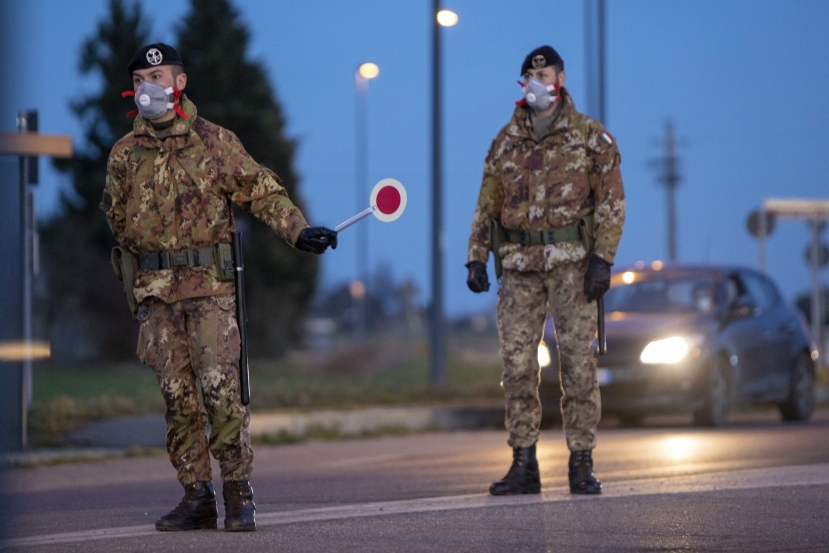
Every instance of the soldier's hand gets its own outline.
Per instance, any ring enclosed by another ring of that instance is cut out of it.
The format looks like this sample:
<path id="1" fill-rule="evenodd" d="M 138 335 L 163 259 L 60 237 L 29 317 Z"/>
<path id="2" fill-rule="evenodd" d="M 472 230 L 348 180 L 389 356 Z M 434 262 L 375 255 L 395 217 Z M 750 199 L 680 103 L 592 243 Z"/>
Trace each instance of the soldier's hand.
<path id="1" fill-rule="evenodd" d="M 587 301 L 591 302 L 601 297 L 606 293 L 610 286 L 611 270 L 612 265 L 594 253 L 590 259 L 584 281 L 584 291 Z"/>
<path id="2" fill-rule="evenodd" d="M 490 287 L 485 263 L 478 261 L 472 261 L 465 266 L 469 269 L 467 284 L 470 290 L 477 293 L 488 291 Z"/>
<path id="3" fill-rule="evenodd" d="M 296 241 L 295 246 L 299 250 L 316 254 L 323 254 L 329 246 L 333 249 L 336 249 L 338 244 L 338 232 L 324 227 L 309 227 L 302 230 Z"/>

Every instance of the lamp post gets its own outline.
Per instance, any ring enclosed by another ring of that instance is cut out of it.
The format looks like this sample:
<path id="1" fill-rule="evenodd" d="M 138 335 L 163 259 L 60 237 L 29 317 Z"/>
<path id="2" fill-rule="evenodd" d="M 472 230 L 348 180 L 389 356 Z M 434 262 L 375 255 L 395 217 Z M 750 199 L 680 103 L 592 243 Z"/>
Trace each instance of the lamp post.
<path id="1" fill-rule="evenodd" d="M 443 253 L 444 247 L 442 207 L 441 98 L 441 28 L 454 26 L 458 21 L 457 13 L 440 8 L 440 0 L 433 0 L 431 13 L 433 18 L 432 25 L 432 219 L 432 289 L 430 337 L 430 385 L 435 386 L 443 386 L 446 381 L 446 359 L 447 341 L 446 337 L 443 298 Z"/>
<path id="2" fill-rule="evenodd" d="M 365 206 L 367 194 L 368 166 L 368 119 L 367 106 L 369 81 L 379 75 L 379 67 L 373 63 L 362 63 L 355 73 L 356 101 L 356 137 L 355 141 L 356 151 L 355 170 L 356 188 L 356 210 L 361 211 Z M 363 293 L 358 298 L 352 296 L 355 300 L 355 318 L 354 333 L 355 337 L 361 339 L 365 337 L 367 322 L 367 311 L 364 291 L 368 283 L 368 225 L 358 225 L 357 230 L 357 242 L 356 261 L 357 279 L 362 282 Z"/>

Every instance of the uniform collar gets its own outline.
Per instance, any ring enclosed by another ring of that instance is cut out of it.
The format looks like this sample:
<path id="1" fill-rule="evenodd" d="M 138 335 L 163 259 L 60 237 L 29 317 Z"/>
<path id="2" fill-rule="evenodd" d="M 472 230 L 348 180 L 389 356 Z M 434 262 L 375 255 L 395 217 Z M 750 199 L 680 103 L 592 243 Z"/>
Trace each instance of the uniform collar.
<path id="1" fill-rule="evenodd" d="M 189 135 L 191 129 L 191 125 L 197 116 L 197 110 L 195 105 L 182 93 L 181 102 L 182 109 L 189 118 L 185 119 L 177 115 L 172 126 L 169 130 L 165 129 L 164 135 L 169 137 L 172 136 L 184 136 Z M 158 140 L 159 138 L 152 124 L 140 115 L 135 117 L 133 131 L 135 137 L 144 136 Z"/>
<path id="2" fill-rule="evenodd" d="M 530 108 L 524 104 L 516 107 L 510 122 L 507 127 L 506 134 L 512 136 L 522 139 L 532 139 L 532 124 L 530 120 Z M 572 117 L 576 110 L 572 98 L 566 88 L 561 87 L 559 92 L 560 96 L 561 108 L 556 118 L 551 124 L 550 129 L 547 136 L 565 131 L 569 128 Z"/>

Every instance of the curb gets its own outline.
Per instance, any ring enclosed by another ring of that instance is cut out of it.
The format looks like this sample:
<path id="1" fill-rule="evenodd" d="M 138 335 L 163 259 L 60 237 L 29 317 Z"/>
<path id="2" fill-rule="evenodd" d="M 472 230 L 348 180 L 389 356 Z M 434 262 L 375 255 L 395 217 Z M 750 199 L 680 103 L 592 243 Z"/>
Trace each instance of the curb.
<path id="1" fill-rule="evenodd" d="M 126 448 L 77 448 L 55 449 L 42 449 L 10 453 L 0 455 L 0 468 L 30 468 L 40 466 L 48 466 L 69 463 L 98 461 L 108 459 L 153 455 L 164 451 L 159 448 L 141 448 L 133 446 Z"/>
<path id="2" fill-rule="evenodd" d="M 497 427 L 503 424 L 503 406 L 464 407 L 377 407 L 345 411 L 321 411 L 309 413 L 284 413 L 251 415 L 250 432 L 252 438 L 267 441 L 291 441 L 291 438 L 301 439 L 309 435 L 324 435 L 328 437 L 348 437 L 387 432 L 412 432 L 432 430 L 447 431 Z"/>
<path id="3" fill-rule="evenodd" d="M 272 413 L 252 414 L 249 428 L 252 440 L 265 444 L 281 444 L 297 442 L 307 438 L 332 439 L 373 435 L 429 431 L 446 431 L 501 427 L 503 423 L 503 405 L 496 406 L 456 407 L 439 406 L 411 407 L 376 407 L 344 411 L 319 411 L 307 413 Z M 163 416 L 123 417 L 92 423 L 66 437 L 68 442 L 77 446 L 72 448 L 42 449 L 0 454 L 0 467 L 30 467 L 159 454 L 165 452 L 165 422 Z"/>

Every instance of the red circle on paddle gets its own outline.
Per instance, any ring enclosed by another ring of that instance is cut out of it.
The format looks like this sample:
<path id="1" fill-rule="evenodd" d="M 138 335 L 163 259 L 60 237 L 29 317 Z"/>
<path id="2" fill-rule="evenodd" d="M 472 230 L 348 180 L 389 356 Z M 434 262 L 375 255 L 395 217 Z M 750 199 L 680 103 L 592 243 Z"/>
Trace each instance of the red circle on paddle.
<path id="1" fill-rule="evenodd" d="M 406 208 L 407 200 L 407 192 L 400 182 L 392 178 L 386 178 L 378 182 L 372 190 L 370 198 L 370 206 L 372 207 L 374 216 L 381 221 L 386 223 L 394 221 L 400 217 Z"/>
<path id="2" fill-rule="evenodd" d="M 376 200 L 376 206 L 380 212 L 386 215 L 390 215 L 396 212 L 400 206 L 401 202 L 401 196 L 399 191 L 393 186 L 385 186 L 378 192 Z"/>

